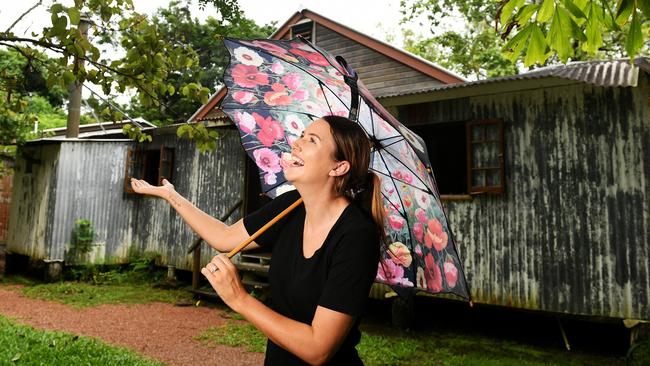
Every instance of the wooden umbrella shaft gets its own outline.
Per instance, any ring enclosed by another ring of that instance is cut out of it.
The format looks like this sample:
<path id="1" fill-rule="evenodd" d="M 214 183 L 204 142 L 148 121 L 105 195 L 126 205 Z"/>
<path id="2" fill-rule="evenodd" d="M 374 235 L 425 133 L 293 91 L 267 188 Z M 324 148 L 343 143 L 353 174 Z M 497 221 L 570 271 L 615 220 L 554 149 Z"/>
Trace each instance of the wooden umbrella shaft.
<path id="1" fill-rule="evenodd" d="M 258 230 L 246 240 L 232 250 L 227 254 L 228 258 L 231 258 L 242 250 L 273 225 L 302 203 L 303 201 L 302 197 L 301 197 L 271 220 Z"/>

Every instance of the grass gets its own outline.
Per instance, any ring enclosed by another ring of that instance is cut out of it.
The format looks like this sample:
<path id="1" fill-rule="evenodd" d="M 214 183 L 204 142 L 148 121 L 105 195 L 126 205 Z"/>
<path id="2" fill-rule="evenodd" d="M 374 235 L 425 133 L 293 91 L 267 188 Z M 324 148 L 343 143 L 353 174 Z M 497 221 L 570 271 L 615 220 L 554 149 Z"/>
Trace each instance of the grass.
<path id="1" fill-rule="evenodd" d="M 192 294 L 184 290 L 178 289 L 169 289 L 157 288 L 151 279 L 140 273 L 128 271 L 122 272 L 114 269 L 106 272 L 98 272 L 92 275 L 85 281 L 65 281 L 53 283 L 37 283 L 21 276 L 7 276 L 0 282 L 9 285 L 21 285 L 16 287 L 27 297 L 58 302 L 80 308 L 108 304 L 137 304 L 155 302 L 177 303 L 181 302 L 188 303 L 192 301 Z M 152 278 L 159 278 L 158 274 L 154 274 Z"/>
<path id="2" fill-rule="evenodd" d="M 109 346 L 93 338 L 77 336 L 60 332 L 40 331 L 28 326 L 18 325 L 4 317 L 0 316 L 0 365 L 102 365 L 109 366 L 116 365 L 151 366 L 163 364 L 143 357 L 125 348 Z"/>
<path id="3" fill-rule="evenodd" d="M 217 344 L 233 347 L 244 347 L 249 352 L 255 352 L 264 353 L 266 348 L 266 337 L 253 326 L 249 323 L 244 321 L 235 321 L 231 320 L 222 326 L 209 328 L 193 338 L 200 341 L 207 346 L 213 346 Z"/>
<path id="4" fill-rule="evenodd" d="M 624 363 L 621 359 L 599 357 L 575 353 L 568 353 L 561 350 L 545 349 L 509 341 L 504 341 L 486 337 L 447 333 L 431 334 L 433 333 L 406 332 L 383 326 L 363 326 L 361 341 L 357 348 L 362 359 L 366 365 L 424 365 L 510 366 L 577 365 L 612 366 Z M 249 323 L 242 321 L 230 321 L 223 326 L 210 328 L 195 338 L 209 345 L 217 344 L 235 347 L 243 347 L 250 352 L 265 352 L 266 338 Z"/>

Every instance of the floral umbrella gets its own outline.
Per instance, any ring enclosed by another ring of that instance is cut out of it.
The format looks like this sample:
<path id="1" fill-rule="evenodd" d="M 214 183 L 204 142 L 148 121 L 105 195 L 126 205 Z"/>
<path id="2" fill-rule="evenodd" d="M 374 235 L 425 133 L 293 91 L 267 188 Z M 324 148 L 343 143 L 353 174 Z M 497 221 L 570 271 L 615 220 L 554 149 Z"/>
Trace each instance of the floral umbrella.
<path id="1" fill-rule="evenodd" d="M 260 169 L 260 178 L 263 191 L 272 198 L 293 188 L 284 178 L 280 164 L 281 154 L 290 152 L 292 143 L 311 122 L 324 115 L 338 115 L 348 117 L 362 126 L 372 144 L 371 170 L 378 174 L 381 180 L 386 216 L 386 232 L 390 243 L 383 248 L 376 281 L 400 288 L 412 288 L 433 293 L 453 293 L 469 299 L 469 292 L 452 234 L 441 203 L 423 140 L 391 116 L 371 95 L 341 57 L 336 58 L 301 38 L 290 40 L 238 40 L 225 38 L 224 42 L 231 55 L 230 63 L 223 76 L 228 92 L 220 107 L 238 126 L 244 148 Z"/>

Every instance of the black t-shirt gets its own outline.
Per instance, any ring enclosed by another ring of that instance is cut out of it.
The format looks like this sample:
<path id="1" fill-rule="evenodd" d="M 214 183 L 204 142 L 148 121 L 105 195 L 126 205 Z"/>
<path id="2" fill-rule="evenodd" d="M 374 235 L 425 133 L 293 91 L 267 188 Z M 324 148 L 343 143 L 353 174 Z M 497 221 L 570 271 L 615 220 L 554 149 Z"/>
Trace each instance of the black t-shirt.
<path id="1" fill-rule="evenodd" d="M 323 245 L 309 259 L 303 256 L 303 234 L 305 215 L 304 205 L 299 206 L 257 238 L 255 242 L 263 247 L 272 248 L 272 258 L 269 274 L 272 295 L 271 307 L 279 313 L 292 319 L 311 325 L 317 305 L 355 317 L 356 321 L 335 355 L 330 359 L 329 363 L 339 365 L 362 364 L 355 347 L 360 340 L 359 321 L 373 281 L 376 275 L 379 258 L 379 237 L 373 221 L 368 215 L 354 204 L 350 204 L 344 210 L 330 231 Z M 252 234 L 299 198 L 299 193 L 294 190 L 279 196 L 262 208 L 244 218 L 244 225 L 249 234 Z M 268 340 L 265 365 L 305 365 L 302 360 Z"/>

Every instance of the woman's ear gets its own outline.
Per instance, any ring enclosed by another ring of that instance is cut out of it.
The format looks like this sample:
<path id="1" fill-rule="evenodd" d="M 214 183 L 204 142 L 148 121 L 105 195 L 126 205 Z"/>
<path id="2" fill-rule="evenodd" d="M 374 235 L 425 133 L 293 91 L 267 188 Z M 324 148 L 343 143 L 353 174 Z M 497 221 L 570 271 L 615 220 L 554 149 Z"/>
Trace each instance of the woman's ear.
<path id="1" fill-rule="evenodd" d="M 337 162 L 335 167 L 329 172 L 329 176 L 341 176 L 345 174 L 349 171 L 350 167 L 350 165 L 348 161 L 340 161 L 338 162 Z"/>

